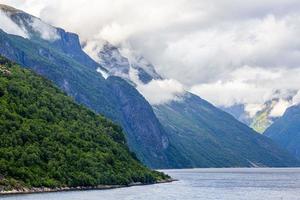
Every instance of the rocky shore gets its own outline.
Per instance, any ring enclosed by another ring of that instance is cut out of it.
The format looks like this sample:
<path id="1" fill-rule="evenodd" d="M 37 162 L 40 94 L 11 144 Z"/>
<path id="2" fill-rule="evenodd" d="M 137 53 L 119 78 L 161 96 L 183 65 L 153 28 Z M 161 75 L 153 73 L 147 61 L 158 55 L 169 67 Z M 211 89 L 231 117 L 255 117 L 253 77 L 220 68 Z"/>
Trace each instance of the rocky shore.
<path id="1" fill-rule="evenodd" d="M 73 191 L 96 190 L 101 190 L 114 189 L 127 187 L 138 186 L 149 185 L 153 185 L 151 184 L 145 184 L 138 182 L 136 183 L 132 183 L 128 185 L 108 185 L 88 186 L 69 187 L 51 188 L 46 187 L 34 188 L 24 188 L 16 189 L 8 191 L 1 191 L 0 189 L 0 196 L 5 195 L 27 194 L 40 193 L 59 192 Z M 156 182 L 157 183 L 152 183 L 154 184 L 171 183 L 169 182 L 177 181 L 177 180 L 170 178 L 172 179 L 168 179 Z"/>

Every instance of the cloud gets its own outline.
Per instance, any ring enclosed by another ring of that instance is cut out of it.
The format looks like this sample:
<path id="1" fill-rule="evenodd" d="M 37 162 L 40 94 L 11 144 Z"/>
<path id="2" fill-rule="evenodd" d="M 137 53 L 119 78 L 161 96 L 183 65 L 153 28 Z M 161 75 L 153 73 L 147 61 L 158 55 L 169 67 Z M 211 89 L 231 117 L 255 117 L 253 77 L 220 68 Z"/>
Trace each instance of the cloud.
<path id="1" fill-rule="evenodd" d="M 58 33 L 57 29 L 45 23 L 39 19 L 34 17 L 21 19 L 15 18 L 13 22 L 10 12 L 5 12 L 0 9 L 0 27 L 3 31 L 7 33 L 17 35 L 26 38 L 30 38 L 32 33 L 32 29 L 33 31 L 39 34 L 42 39 L 50 41 L 54 41 L 61 38 L 60 37 Z M 29 25 L 31 27 L 30 29 L 27 25 L 26 27 L 25 24 Z"/>
<path id="2" fill-rule="evenodd" d="M 218 106 L 223 106 L 227 107 L 236 104 L 240 103 L 259 104 L 264 103 L 272 94 L 266 88 L 262 88 L 253 84 L 246 83 L 241 81 L 233 80 L 231 81 L 225 81 L 227 82 L 218 81 L 214 83 L 208 84 L 203 84 L 197 85 L 192 87 L 190 91 L 193 93 L 206 98 L 209 101 L 213 103 Z"/>
<path id="3" fill-rule="evenodd" d="M 209 83 L 195 85 L 191 88 L 191 92 L 205 97 L 216 105 L 228 107 L 238 103 L 247 104 L 262 104 L 274 98 L 279 98 L 286 99 L 295 96 L 299 90 L 300 82 L 299 76 L 300 72 L 300 68 L 288 69 L 281 68 L 273 69 L 264 69 L 257 67 L 244 66 L 244 67 L 235 70 L 225 79 Z"/>
<path id="4" fill-rule="evenodd" d="M 247 114 L 248 114 L 250 118 L 254 117 L 257 113 L 259 111 L 263 109 L 265 107 L 261 104 L 253 104 L 249 103 L 245 105 L 245 110 Z"/>
<path id="5" fill-rule="evenodd" d="M 277 18 L 273 15 L 268 15 L 260 19 L 251 19 L 244 21 L 233 23 L 225 22 L 206 29 L 190 33 L 174 42 L 170 42 L 162 55 L 162 62 L 163 66 L 168 66 L 161 69 L 164 73 L 188 85 L 192 85 L 200 83 L 222 79 L 227 76 L 233 71 L 246 65 L 251 66 L 258 66 L 262 68 L 291 67 L 299 67 L 298 63 L 300 62 L 299 51 L 300 42 L 296 39 L 300 32 L 300 18 L 298 15 L 288 16 L 281 18 Z"/>
<path id="6" fill-rule="evenodd" d="M 291 102 L 280 99 L 279 102 L 277 102 L 273 109 L 272 109 L 270 113 L 270 117 L 279 117 L 283 115 L 287 108 L 291 106 L 292 104 Z"/>
<path id="7" fill-rule="evenodd" d="M 186 91 L 183 85 L 179 82 L 175 80 L 171 79 L 154 79 L 149 82 L 150 83 L 145 84 L 140 80 L 138 74 L 138 70 L 133 68 L 134 67 L 130 66 L 129 75 L 128 79 L 133 82 L 136 86 L 136 88 L 147 100 L 151 105 L 158 105 L 168 103 L 172 101 L 180 101 L 182 96 L 186 93 Z"/>
<path id="8" fill-rule="evenodd" d="M 98 54 L 100 54 L 98 53 L 102 50 L 104 43 L 105 45 L 105 41 L 103 40 L 97 39 L 99 40 L 89 40 L 89 42 L 85 43 L 83 50 L 93 59 L 97 62 L 100 62 L 101 60 Z"/>
<path id="9" fill-rule="evenodd" d="M 167 80 L 153 80 L 147 84 L 139 84 L 137 87 L 138 91 L 148 100 L 150 104 L 155 105 L 157 105 L 167 103 L 171 101 L 179 101 L 181 96 L 183 95 L 185 91 L 182 85 L 178 81 L 170 79 L 165 79 Z"/>
<path id="10" fill-rule="evenodd" d="M 60 37 L 56 29 L 56 28 L 53 27 L 43 22 L 40 19 L 36 18 L 32 18 L 30 24 L 34 31 L 35 31 L 40 34 L 40 37 L 45 40 L 52 41 L 54 41 L 60 39 Z"/>
<path id="11" fill-rule="evenodd" d="M 12 21 L 7 14 L 0 10 L 0 29 L 1 29 L 5 32 L 11 34 L 17 35 L 26 38 L 30 37 L 29 36 L 25 28 L 23 28 L 19 26 Z"/>
<path id="12" fill-rule="evenodd" d="M 296 105 L 300 103 L 300 89 L 295 96 L 294 96 L 292 100 L 294 106 L 295 105 Z"/>

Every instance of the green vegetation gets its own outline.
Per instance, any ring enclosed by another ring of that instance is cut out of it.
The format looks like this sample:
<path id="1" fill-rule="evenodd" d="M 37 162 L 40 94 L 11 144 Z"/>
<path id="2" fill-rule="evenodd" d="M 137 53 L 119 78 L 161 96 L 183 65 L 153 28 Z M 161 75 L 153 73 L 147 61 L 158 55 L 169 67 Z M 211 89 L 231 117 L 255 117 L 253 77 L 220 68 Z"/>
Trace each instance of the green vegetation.
<path id="1" fill-rule="evenodd" d="M 32 187 L 94 186 L 102 184 L 113 185 L 117 184 L 126 185 L 133 182 L 152 183 L 168 178 L 168 176 L 162 173 L 150 170 L 143 166 L 127 148 L 125 138 L 120 127 L 80 105 L 75 104 L 73 100 L 57 88 L 50 82 L 28 70 L 23 69 L 0 56 L 0 174 L 0 187 L 7 190 L 23 186 Z"/>
<path id="2" fill-rule="evenodd" d="M 272 123 L 272 121 L 269 117 L 270 112 L 261 112 L 257 113 L 253 119 L 253 120 L 250 126 L 252 128 L 259 133 L 263 133 Z"/>
<path id="3" fill-rule="evenodd" d="M 257 113 L 255 115 L 253 118 L 251 123 L 250 126 L 252 128 L 259 133 L 263 133 L 276 119 L 277 118 L 271 117 L 271 112 L 280 99 L 276 98 L 274 99 L 269 101 L 265 103 L 263 109 Z"/>

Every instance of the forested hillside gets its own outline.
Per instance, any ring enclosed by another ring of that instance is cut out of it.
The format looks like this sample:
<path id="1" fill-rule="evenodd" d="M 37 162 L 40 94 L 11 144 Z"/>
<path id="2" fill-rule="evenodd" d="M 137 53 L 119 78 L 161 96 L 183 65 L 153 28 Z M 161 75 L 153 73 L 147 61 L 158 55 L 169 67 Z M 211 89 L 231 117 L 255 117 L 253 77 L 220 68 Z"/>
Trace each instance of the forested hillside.
<path id="1" fill-rule="evenodd" d="M 134 182 L 151 183 L 167 178 L 163 173 L 147 170 L 127 148 L 125 138 L 121 128 L 103 117 L 98 115 L 82 106 L 75 103 L 72 99 L 62 92 L 49 81 L 30 71 L 22 68 L 0 56 L 0 187 L 8 190 L 20 187 L 34 187 L 95 186 L 101 184 L 113 185 L 115 184 L 126 185 Z"/>

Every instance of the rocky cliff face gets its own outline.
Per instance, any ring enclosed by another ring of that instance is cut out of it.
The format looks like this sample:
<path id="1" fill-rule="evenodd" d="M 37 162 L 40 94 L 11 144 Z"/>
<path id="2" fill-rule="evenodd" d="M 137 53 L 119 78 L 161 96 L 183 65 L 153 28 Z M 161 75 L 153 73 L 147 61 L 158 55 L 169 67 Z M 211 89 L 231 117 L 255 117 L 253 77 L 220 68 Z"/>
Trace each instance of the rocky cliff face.
<path id="1" fill-rule="evenodd" d="M 19 10 L 18 12 L 9 12 L 9 17 L 19 26 L 26 30 L 28 37 L 26 38 L 15 35 L 8 34 L 0 29 L 0 54 L 20 64 L 25 67 L 28 67 L 51 80 L 78 102 L 85 105 L 99 113 L 100 113 L 119 123 L 124 128 L 130 148 L 136 153 L 141 160 L 149 166 L 155 168 L 162 168 L 167 166 L 168 161 L 164 151 L 168 146 L 168 140 L 161 126 L 153 112 L 151 107 L 132 85 L 126 82 L 113 78 L 106 79 L 96 71 L 98 68 L 102 69 L 102 66 L 94 61 L 81 49 L 79 39 L 77 35 L 48 25 L 40 21 L 33 25 L 31 21 L 40 20 Z M 43 26 L 47 26 L 48 35 L 37 31 L 36 25 Z"/>
<path id="2" fill-rule="evenodd" d="M 111 88 L 111 90 L 114 96 L 119 99 L 120 104 L 119 108 L 122 114 L 123 119 L 128 123 L 124 124 L 126 130 L 128 130 L 128 138 L 132 138 L 128 141 L 130 146 L 135 147 L 137 151 L 135 151 L 146 165 L 151 166 L 156 162 L 156 166 L 163 167 L 171 167 L 172 165 L 165 153 L 169 146 L 169 142 L 166 134 L 160 123 L 157 119 L 150 105 L 138 91 L 131 86 L 128 85 L 125 81 L 120 78 L 116 77 L 109 77 L 108 82 Z"/>

